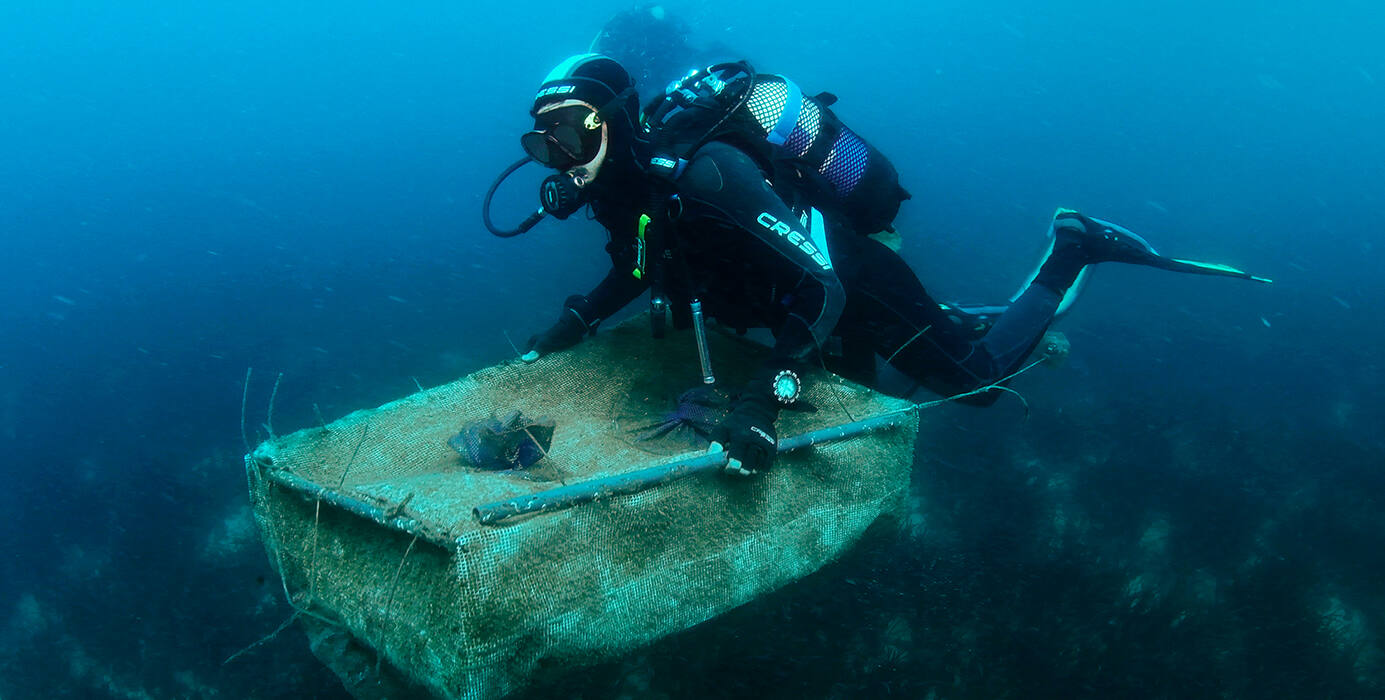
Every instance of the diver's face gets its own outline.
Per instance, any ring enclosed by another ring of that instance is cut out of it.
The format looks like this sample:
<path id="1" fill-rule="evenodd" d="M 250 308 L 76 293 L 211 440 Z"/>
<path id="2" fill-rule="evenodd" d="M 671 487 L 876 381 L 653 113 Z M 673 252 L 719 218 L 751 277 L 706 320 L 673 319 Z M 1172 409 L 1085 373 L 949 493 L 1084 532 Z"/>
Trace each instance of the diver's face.
<path id="1" fill-rule="evenodd" d="M 600 120 L 594 107 L 584 102 L 573 100 L 566 100 L 543 107 L 536 113 L 535 130 L 521 136 L 521 144 L 525 151 L 539 163 L 589 181 L 595 177 L 604 161 L 608 148 L 608 126 Z"/>

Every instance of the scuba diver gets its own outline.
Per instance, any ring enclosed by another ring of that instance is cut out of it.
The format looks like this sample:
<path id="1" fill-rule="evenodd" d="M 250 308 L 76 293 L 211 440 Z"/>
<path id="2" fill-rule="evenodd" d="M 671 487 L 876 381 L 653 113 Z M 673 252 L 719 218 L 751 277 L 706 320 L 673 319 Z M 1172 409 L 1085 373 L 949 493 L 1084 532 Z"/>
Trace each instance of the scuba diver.
<path id="1" fill-rule="evenodd" d="M 836 98 L 826 92 L 810 97 L 784 76 L 757 73 L 745 63 L 720 64 L 688 75 L 641 111 L 632 79 L 617 61 L 597 53 L 571 57 L 553 69 L 541 85 L 530 111 L 536 126 L 520 138 L 528 157 L 506 168 L 486 195 L 482 217 L 493 234 L 509 237 L 526 231 L 547 214 L 563 220 L 586 206 L 609 234 L 610 271 L 589 293 L 568 296 L 554 325 L 529 339 L 525 362 L 573 346 L 619 310 L 648 290 L 657 334 L 669 308 L 678 327 L 692 326 L 701 340 L 703 315 L 733 329 L 768 328 L 775 337 L 769 359 L 732 401 L 730 412 L 715 431 L 713 448 L 728 452 L 727 473 L 746 476 L 770 469 L 776 454 L 775 420 L 799 396 L 799 370 L 809 362 L 873 387 L 878 358 L 929 389 L 947 396 L 972 392 L 969 402 L 986 405 L 1000 397 L 997 389 L 1023 365 L 1057 315 L 1069 308 L 1092 264 L 1118 262 L 1268 282 L 1227 266 L 1167 258 L 1125 227 L 1062 208 L 1049 223 L 1050 250 L 1019 294 L 1006 306 L 976 311 L 935 302 L 899 254 L 869 235 L 888 229 L 907 194 L 888 160 L 843 124 L 829 108 Z M 554 171 L 540 186 L 541 208 L 512 231 L 495 227 L 488 212 L 492 195 L 504 179 L 531 159 Z M 840 342 L 841 358 L 827 366 L 828 344 Z"/>
<path id="2" fill-rule="evenodd" d="M 589 52 L 604 55 L 616 61 L 629 72 L 636 88 L 649 94 L 663 90 L 666 85 L 684 75 L 691 69 L 726 59 L 733 55 L 720 45 L 694 46 L 689 40 L 690 26 L 658 3 L 644 3 L 620 12 L 607 21 L 589 47 Z"/>

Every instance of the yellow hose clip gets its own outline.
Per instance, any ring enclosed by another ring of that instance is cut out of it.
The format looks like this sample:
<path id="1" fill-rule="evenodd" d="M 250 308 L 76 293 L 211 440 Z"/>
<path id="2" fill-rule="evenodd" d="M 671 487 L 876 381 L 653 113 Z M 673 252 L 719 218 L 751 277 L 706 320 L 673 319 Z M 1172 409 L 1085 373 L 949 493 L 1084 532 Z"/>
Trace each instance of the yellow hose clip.
<path id="1" fill-rule="evenodd" d="M 639 220 L 637 238 L 637 257 L 636 266 L 632 273 L 634 279 L 643 279 L 647 261 L 647 250 L 645 232 L 648 225 L 651 221 L 651 217 L 646 214 L 642 214 Z"/>

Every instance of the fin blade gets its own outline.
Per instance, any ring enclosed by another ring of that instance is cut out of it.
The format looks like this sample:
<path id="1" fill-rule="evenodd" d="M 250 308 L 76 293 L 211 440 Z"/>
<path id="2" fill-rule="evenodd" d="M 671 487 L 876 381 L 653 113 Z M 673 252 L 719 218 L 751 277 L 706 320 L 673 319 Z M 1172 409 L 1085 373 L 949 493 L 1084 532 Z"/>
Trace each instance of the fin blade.
<path id="1" fill-rule="evenodd" d="M 1174 271 L 1220 276 L 1226 276 L 1266 283 L 1272 283 L 1271 279 L 1252 275 L 1246 272 L 1228 265 L 1217 263 L 1171 258 L 1161 258 L 1165 262 L 1161 266 Z"/>

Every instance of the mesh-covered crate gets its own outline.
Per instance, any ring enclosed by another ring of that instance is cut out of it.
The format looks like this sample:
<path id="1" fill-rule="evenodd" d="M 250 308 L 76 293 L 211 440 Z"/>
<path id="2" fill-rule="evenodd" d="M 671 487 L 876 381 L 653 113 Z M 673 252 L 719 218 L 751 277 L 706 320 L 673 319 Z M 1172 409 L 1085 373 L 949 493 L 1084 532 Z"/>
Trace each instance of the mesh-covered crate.
<path id="1" fill-rule="evenodd" d="M 918 423 L 912 412 L 896 427 L 781 455 L 772 473 L 749 481 L 702 474 L 643 491 L 485 526 L 472 515 L 480 504 L 626 472 L 700 449 L 679 430 L 658 438 L 650 428 L 685 389 L 701 384 L 696 351 L 689 332 L 652 340 L 646 318 L 638 317 L 534 364 L 506 363 L 372 410 L 263 443 L 246 459 L 256 515 L 270 555 L 298 607 L 380 655 L 413 682 L 444 698 L 493 698 L 524 688 L 539 676 L 601 661 L 717 616 L 816 570 L 843 552 L 877 519 L 899 515 L 907 490 Z M 557 421 L 550 452 L 535 474 L 477 471 L 446 444 L 464 423 L 518 410 Z M 909 405 L 817 371 L 805 379 L 805 398 L 817 412 L 783 411 L 778 424 L 780 438 L 903 409 Z M 720 386 L 740 387 L 763 357 L 764 348 L 714 332 L 709 339 Z"/>

